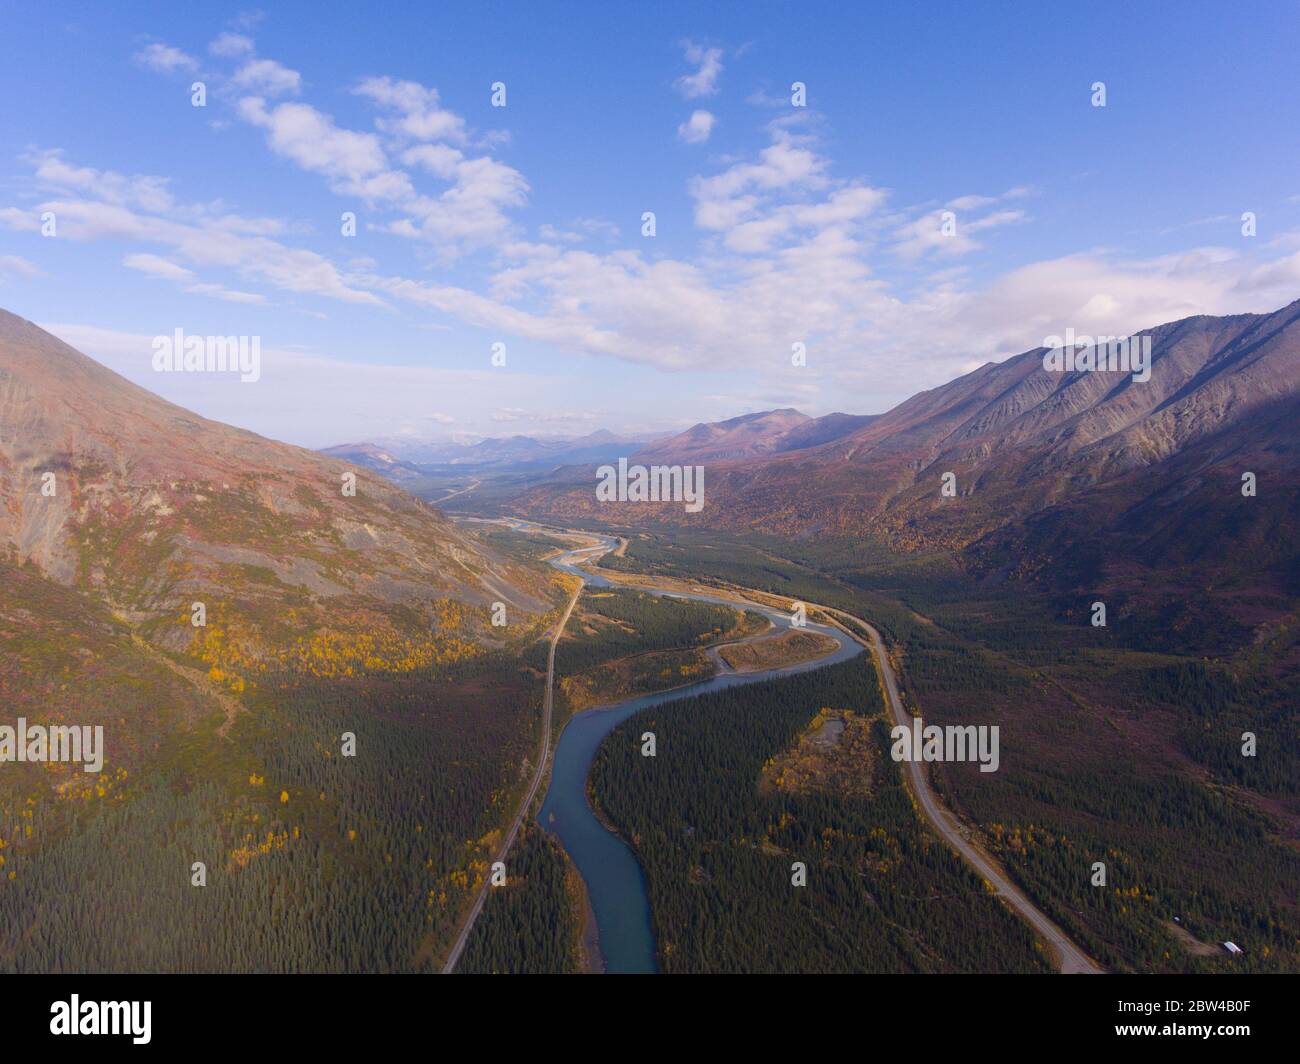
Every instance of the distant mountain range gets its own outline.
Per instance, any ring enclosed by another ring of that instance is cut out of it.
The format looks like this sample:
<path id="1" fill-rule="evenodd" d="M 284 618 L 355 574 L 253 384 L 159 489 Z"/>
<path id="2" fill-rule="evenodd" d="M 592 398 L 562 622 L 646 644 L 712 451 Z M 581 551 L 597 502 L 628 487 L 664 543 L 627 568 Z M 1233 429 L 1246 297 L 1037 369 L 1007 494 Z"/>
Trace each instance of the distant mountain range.
<path id="1" fill-rule="evenodd" d="M 835 413 L 814 419 L 791 407 L 741 416 L 717 423 L 701 423 L 682 433 L 650 444 L 634 454 L 636 462 L 670 464 L 712 462 L 761 457 L 805 449 L 842 438 L 870 423 L 875 416 Z"/>
<path id="2" fill-rule="evenodd" d="M 512 501 L 518 511 L 549 518 L 578 517 L 631 526 L 655 522 L 795 535 L 871 536 L 900 551 L 943 549 L 959 552 L 966 565 L 989 576 L 1020 576 L 1059 592 L 1113 592 L 1117 598 L 1140 598 L 1139 573 L 1162 572 L 1161 590 L 1146 597 L 1145 608 L 1242 628 L 1290 615 L 1300 584 L 1300 307 L 1300 301 L 1271 314 L 1194 317 L 1148 329 L 1152 354 L 1151 379 L 1137 382 L 1129 372 L 1048 371 L 1041 348 L 978 369 L 939 388 L 920 393 L 881 416 L 855 421 L 844 414 L 813 420 L 787 409 L 697 427 L 642 451 L 638 459 L 706 464 L 705 507 L 694 515 L 678 504 L 599 503 L 592 469 L 573 470 L 520 492 Z M 1255 477 L 1256 495 L 1243 496 L 1245 474 Z M 1207 580 L 1217 584 L 1213 608 L 1203 593 Z M 945 474 L 952 474 L 953 498 L 943 494 Z"/>
<path id="3" fill-rule="evenodd" d="M 875 416 L 834 413 L 816 419 L 790 408 L 739 416 L 719 423 L 700 423 L 680 434 L 650 433 L 624 437 L 603 429 L 581 437 L 537 438 L 523 435 L 470 441 L 419 441 L 400 439 L 335 445 L 319 452 L 370 468 L 399 483 L 450 472 L 507 473 L 558 469 L 562 467 L 616 462 L 620 457 L 630 457 L 639 462 L 682 463 L 710 462 L 777 454 L 812 447 L 847 435 L 871 422 Z"/>
<path id="4" fill-rule="evenodd" d="M 647 434 L 634 438 L 619 436 L 605 429 L 584 436 L 540 438 L 520 435 L 469 441 L 396 439 L 338 445 L 323 449 L 322 453 L 367 467 L 398 481 L 408 481 L 418 477 L 456 472 L 516 472 L 611 461 L 637 450 L 658 435 Z"/>

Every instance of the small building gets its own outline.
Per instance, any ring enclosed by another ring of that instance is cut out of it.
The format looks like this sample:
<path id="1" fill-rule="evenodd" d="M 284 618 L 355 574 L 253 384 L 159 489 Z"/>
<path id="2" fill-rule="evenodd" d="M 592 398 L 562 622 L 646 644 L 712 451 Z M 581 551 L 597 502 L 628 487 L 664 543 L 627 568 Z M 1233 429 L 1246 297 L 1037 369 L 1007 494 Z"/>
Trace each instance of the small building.
<path id="1" fill-rule="evenodd" d="M 1227 941 L 1222 944 L 1226 951 L 1231 954 L 1238 955 L 1242 954 L 1244 951 L 1234 943 L 1230 941 Z"/>

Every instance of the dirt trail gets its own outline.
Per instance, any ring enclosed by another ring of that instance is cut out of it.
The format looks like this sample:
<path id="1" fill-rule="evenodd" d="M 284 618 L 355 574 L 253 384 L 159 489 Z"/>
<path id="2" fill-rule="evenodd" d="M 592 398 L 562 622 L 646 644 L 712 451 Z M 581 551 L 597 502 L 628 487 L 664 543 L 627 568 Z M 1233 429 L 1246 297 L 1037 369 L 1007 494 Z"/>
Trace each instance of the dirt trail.
<path id="1" fill-rule="evenodd" d="M 132 633 L 132 642 L 153 660 L 190 684 L 203 695 L 216 701 L 225 715 L 225 721 L 219 726 L 217 734 L 225 739 L 237 715 L 243 708 L 239 700 L 217 684 L 202 670 L 181 665 L 153 646 L 137 634 Z"/>

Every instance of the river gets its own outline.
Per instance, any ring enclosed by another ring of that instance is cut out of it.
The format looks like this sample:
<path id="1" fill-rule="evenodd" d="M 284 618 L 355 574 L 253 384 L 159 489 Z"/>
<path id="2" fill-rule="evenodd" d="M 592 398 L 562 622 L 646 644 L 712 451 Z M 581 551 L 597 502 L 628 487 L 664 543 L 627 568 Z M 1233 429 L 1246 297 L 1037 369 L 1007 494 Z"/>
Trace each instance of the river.
<path id="1" fill-rule="evenodd" d="M 591 765 L 601 741 L 615 726 L 642 709 L 688 697 L 814 669 L 849 659 L 862 651 L 862 647 L 835 628 L 809 623 L 806 628 L 833 637 L 839 645 L 834 653 L 803 664 L 742 674 L 722 672 L 708 680 L 657 694 L 642 696 L 576 713 L 565 726 L 555 750 L 551 780 L 538 818 L 544 828 L 556 834 L 584 879 L 596 922 L 605 971 L 609 973 L 655 973 L 655 945 L 644 875 L 632 850 L 597 819 L 587 800 L 586 785 Z M 576 564 L 615 548 L 616 540 L 597 536 L 602 546 L 573 549 L 550 560 L 554 567 L 581 577 L 592 587 L 629 587 L 626 583 L 617 584 Z M 671 592 L 640 586 L 635 588 L 652 594 L 737 607 L 736 601 L 701 593 Z M 747 602 L 744 606 L 766 616 L 779 626 L 788 626 L 789 614 Z M 515 527 L 533 528 L 521 521 Z"/>

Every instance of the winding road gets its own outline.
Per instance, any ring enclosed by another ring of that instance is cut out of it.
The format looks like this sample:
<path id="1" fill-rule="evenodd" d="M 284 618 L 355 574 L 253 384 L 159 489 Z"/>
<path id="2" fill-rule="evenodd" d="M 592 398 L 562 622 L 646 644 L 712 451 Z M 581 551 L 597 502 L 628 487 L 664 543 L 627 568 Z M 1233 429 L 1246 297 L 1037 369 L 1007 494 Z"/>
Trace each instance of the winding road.
<path id="1" fill-rule="evenodd" d="M 931 827 L 975 870 L 997 896 L 1032 927 L 1053 953 L 1062 974 L 1100 974 L 1104 971 L 1014 884 L 1003 868 L 975 842 L 970 831 L 940 802 L 920 762 L 907 762 L 907 777 L 919 810 Z M 883 684 L 892 717 L 897 724 L 910 727 L 912 719 L 900 697 L 897 680 L 878 630 L 865 620 L 836 608 L 807 603 L 809 610 L 817 610 L 844 633 L 871 652 Z M 586 583 L 582 583 L 573 594 L 551 637 L 544 707 L 544 729 L 542 752 L 530 787 L 517 812 L 495 860 L 504 861 L 544 779 L 551 750 L 554 663 L 557 644 Z M 443 968 L 444 975 L 453 972 L 484 904 L 489 884 L 484 881 Z M 570 551 L 572 559 L 584 554 L 586 563 L 613 549 L 612 542 Z M 621 573 L 620 585 L 655 590 L 663 589 L 651 581 L 639 584 L 631 574 Z M 765 593 L 737 587 L 728 587 L 728 591 L 761 599 Z M 587 533 L 566 529 L 569 535 L 588 537 Z"/>
<path id="2" fill-rule="evenodd" d="M 968 832 L 937 798 L 920 762 L 909 760 L 906 764 L 908 778 L 922 813 L 935 831 L 956 850 L 1012 909 L 1027 922 L 1054 952 L 1061 974 L 1101 974 L 1104 970 L 1089 957 L 1014 884 L 996 861 L 984 852 L 972 841 Z M 883 682 L 892 715 L 896 723 L 910 728 L 912 719 L 902 703 L 896 679 L 879 632 L 866 621 L 834 608 L 817 606 L 818 610 L 833 620 L 846 634 L 868 648 L 872 653 Z M 869 633 L 869 641 L 853 630 L 854 623 Z"/>

